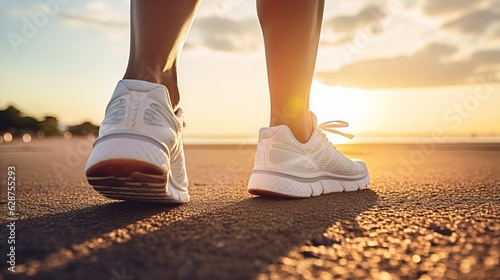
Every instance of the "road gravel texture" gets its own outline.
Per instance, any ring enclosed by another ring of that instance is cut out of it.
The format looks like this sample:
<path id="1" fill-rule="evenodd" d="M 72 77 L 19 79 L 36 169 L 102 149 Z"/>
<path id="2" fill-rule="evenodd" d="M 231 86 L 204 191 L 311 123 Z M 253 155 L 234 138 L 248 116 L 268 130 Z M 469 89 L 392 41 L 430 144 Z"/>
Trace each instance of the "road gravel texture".
<path id="1" fill-rule="evenodd" d="M 309 199 L 286 199 L 255 197 L 245 191 L 253 163 L 254 145 L 218 146 L 186 146 L 186 154 L 192 202 L 179 206 L 172 205 L 129 203 L 110 200 L 100 196 L 87 183 L 83 173 L 85 163 L 92 143 L 84 138 L 71 139 L 34 140 L 29 143 L 0 143 L 1 216 L 0 240 L 1 248 L 0 279 L 111 279 L 115 280 L 164 279 L 483 279 L 500 279 L 500 144 L 445 145 L 421 147 L 414 145 L 354 145 L 337 147 L 348 156 L 365 159 L 372 177 L 369 189 L 357 192 L 331 194 Z M 16 166 L 16 218 L 15 237 L 16 273 L 8 272 L 7 189 L 7 166 Z"/>

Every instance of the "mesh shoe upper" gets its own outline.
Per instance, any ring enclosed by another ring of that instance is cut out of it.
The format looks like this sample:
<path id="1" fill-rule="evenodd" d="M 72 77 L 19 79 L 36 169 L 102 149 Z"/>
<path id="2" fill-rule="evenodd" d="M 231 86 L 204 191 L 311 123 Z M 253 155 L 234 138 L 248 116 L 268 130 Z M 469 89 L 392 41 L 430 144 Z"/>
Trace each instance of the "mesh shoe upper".
<path id="1" fill-rule="evenodd" d="M 262 128 L 259 132 L 259 142 L 256 153 L 254 170 L 275 171 L 291 175 L 299 176 L 303 174 L 315 174 L 353 177 L 354 178 L 366 176 L 367 172 L 365 164 L 361 161 L 355 161 L 348 158 L 342 154 L 330 143 L 321 129 L 317 127 L 312 134 L 308 142 L 302 143 L 297 141 L 288 127 L 283 125 L 267 128 Z M 316 120 L 313 114 L 314 121 Z"/>
<path id="2" fill-rule="evenodd" d="M 101 124 L 98 138 L 94 144 L 94 150 L 88 160 L 86 170 L 102 161 L 118 158 L 131 159 L 147 162 L 156 166 L 168 173 L 168 184 L 182 191 L 187 191 L 188 184 L 181 133 L 184 124 L 182 110 L 178 109 L 174 114 L 167 89 L 162 85 L 139 80 L 120 80 L 107 106 L 105 116 Z M 136 140 L 149 144 L 148 148 L 138 145 L 128 147 L 108 147 L 106 151 L 101 151 L 100 145 L 109 139 Z M 108 152 L 111 148 L 117 151 Z M 153 149 L 149 147 L 158 147 Z"/>
<path id="3" fill-rule="evenodd" d="M 166 88 L 162 85 L 138 80 L 122 80 L 118 84 L 107 107 L 105 117 L 101 124 L 99 138 L 103 139 L 110 135 L 123 132 L 140 135 L 151 138 L 161 145 L 164 145 L 169 153 L 177 144 L 182 126 L 182 122 L 173 112 Z"/>

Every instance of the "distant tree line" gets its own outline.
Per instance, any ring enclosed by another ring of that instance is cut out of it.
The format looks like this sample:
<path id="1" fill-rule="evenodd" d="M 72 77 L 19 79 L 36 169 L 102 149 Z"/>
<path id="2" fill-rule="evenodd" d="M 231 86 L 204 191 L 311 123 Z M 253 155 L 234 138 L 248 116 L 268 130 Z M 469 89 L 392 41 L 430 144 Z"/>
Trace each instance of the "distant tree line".
<path id="1" fill-rule="evenodd" d="M 19 110 L 13 106 L 9 106 L 5 109 L 0 111 L 0 135 L 8 132 L 15 136 L 20 136 L 26 133 L 29 133 L 33 135 L 42 133 L 45 136 L 56 136 L 61 135 L 65 132 L 61 130 L 57 118 L 50 116 L 45 116 L 43 120 L 39 121 L 35 118 L 24 114 Z M 99 127 L 89 122 L 85 122 L 78 125 L 68 127 L 67 129 L 73 136 L 80 135 L 85 136 L 92 132 L 96 136 L 98 133 Z"/>

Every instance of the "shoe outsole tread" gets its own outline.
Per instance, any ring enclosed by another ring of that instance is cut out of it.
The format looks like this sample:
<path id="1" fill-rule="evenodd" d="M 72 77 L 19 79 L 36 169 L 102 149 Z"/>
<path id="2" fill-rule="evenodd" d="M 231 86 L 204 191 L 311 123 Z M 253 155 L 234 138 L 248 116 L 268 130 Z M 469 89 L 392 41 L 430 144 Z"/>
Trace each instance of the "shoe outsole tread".
<path id="1" fill-rule="evenodd" d="M 115 159 L 90 167 L 86 174 L 88 182 L 98 192 L 106 198 L 130 201 L 159 202 L 168 203 L 185 203 L 189 201 L 189 194 L 167 184 L 167 174 L 148 174 L 135 171 L 128 174 L 122 170 L 120 171 L 120 167 L 128 165 L 134 166 L 138 169 L 147 170 L 155 170 L 154 166 L 147 167 L 148 163 L 142 162 L 135 162 L 129 159 L 122 161 Z"/>

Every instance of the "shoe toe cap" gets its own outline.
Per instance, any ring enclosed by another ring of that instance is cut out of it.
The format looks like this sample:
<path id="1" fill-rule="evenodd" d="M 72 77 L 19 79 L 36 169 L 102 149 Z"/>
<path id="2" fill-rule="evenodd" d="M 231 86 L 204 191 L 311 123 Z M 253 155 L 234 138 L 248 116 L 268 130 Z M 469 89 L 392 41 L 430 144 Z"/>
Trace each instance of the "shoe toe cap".
<path id="1" fill-rule="evenodd" d="M 367 168 L 366 163 L 361 160 L 355 159 L 357 160 L 353 160 L 353 161 L 358 167 L 358 174 L 365 174 L 368 172 Z"/>

